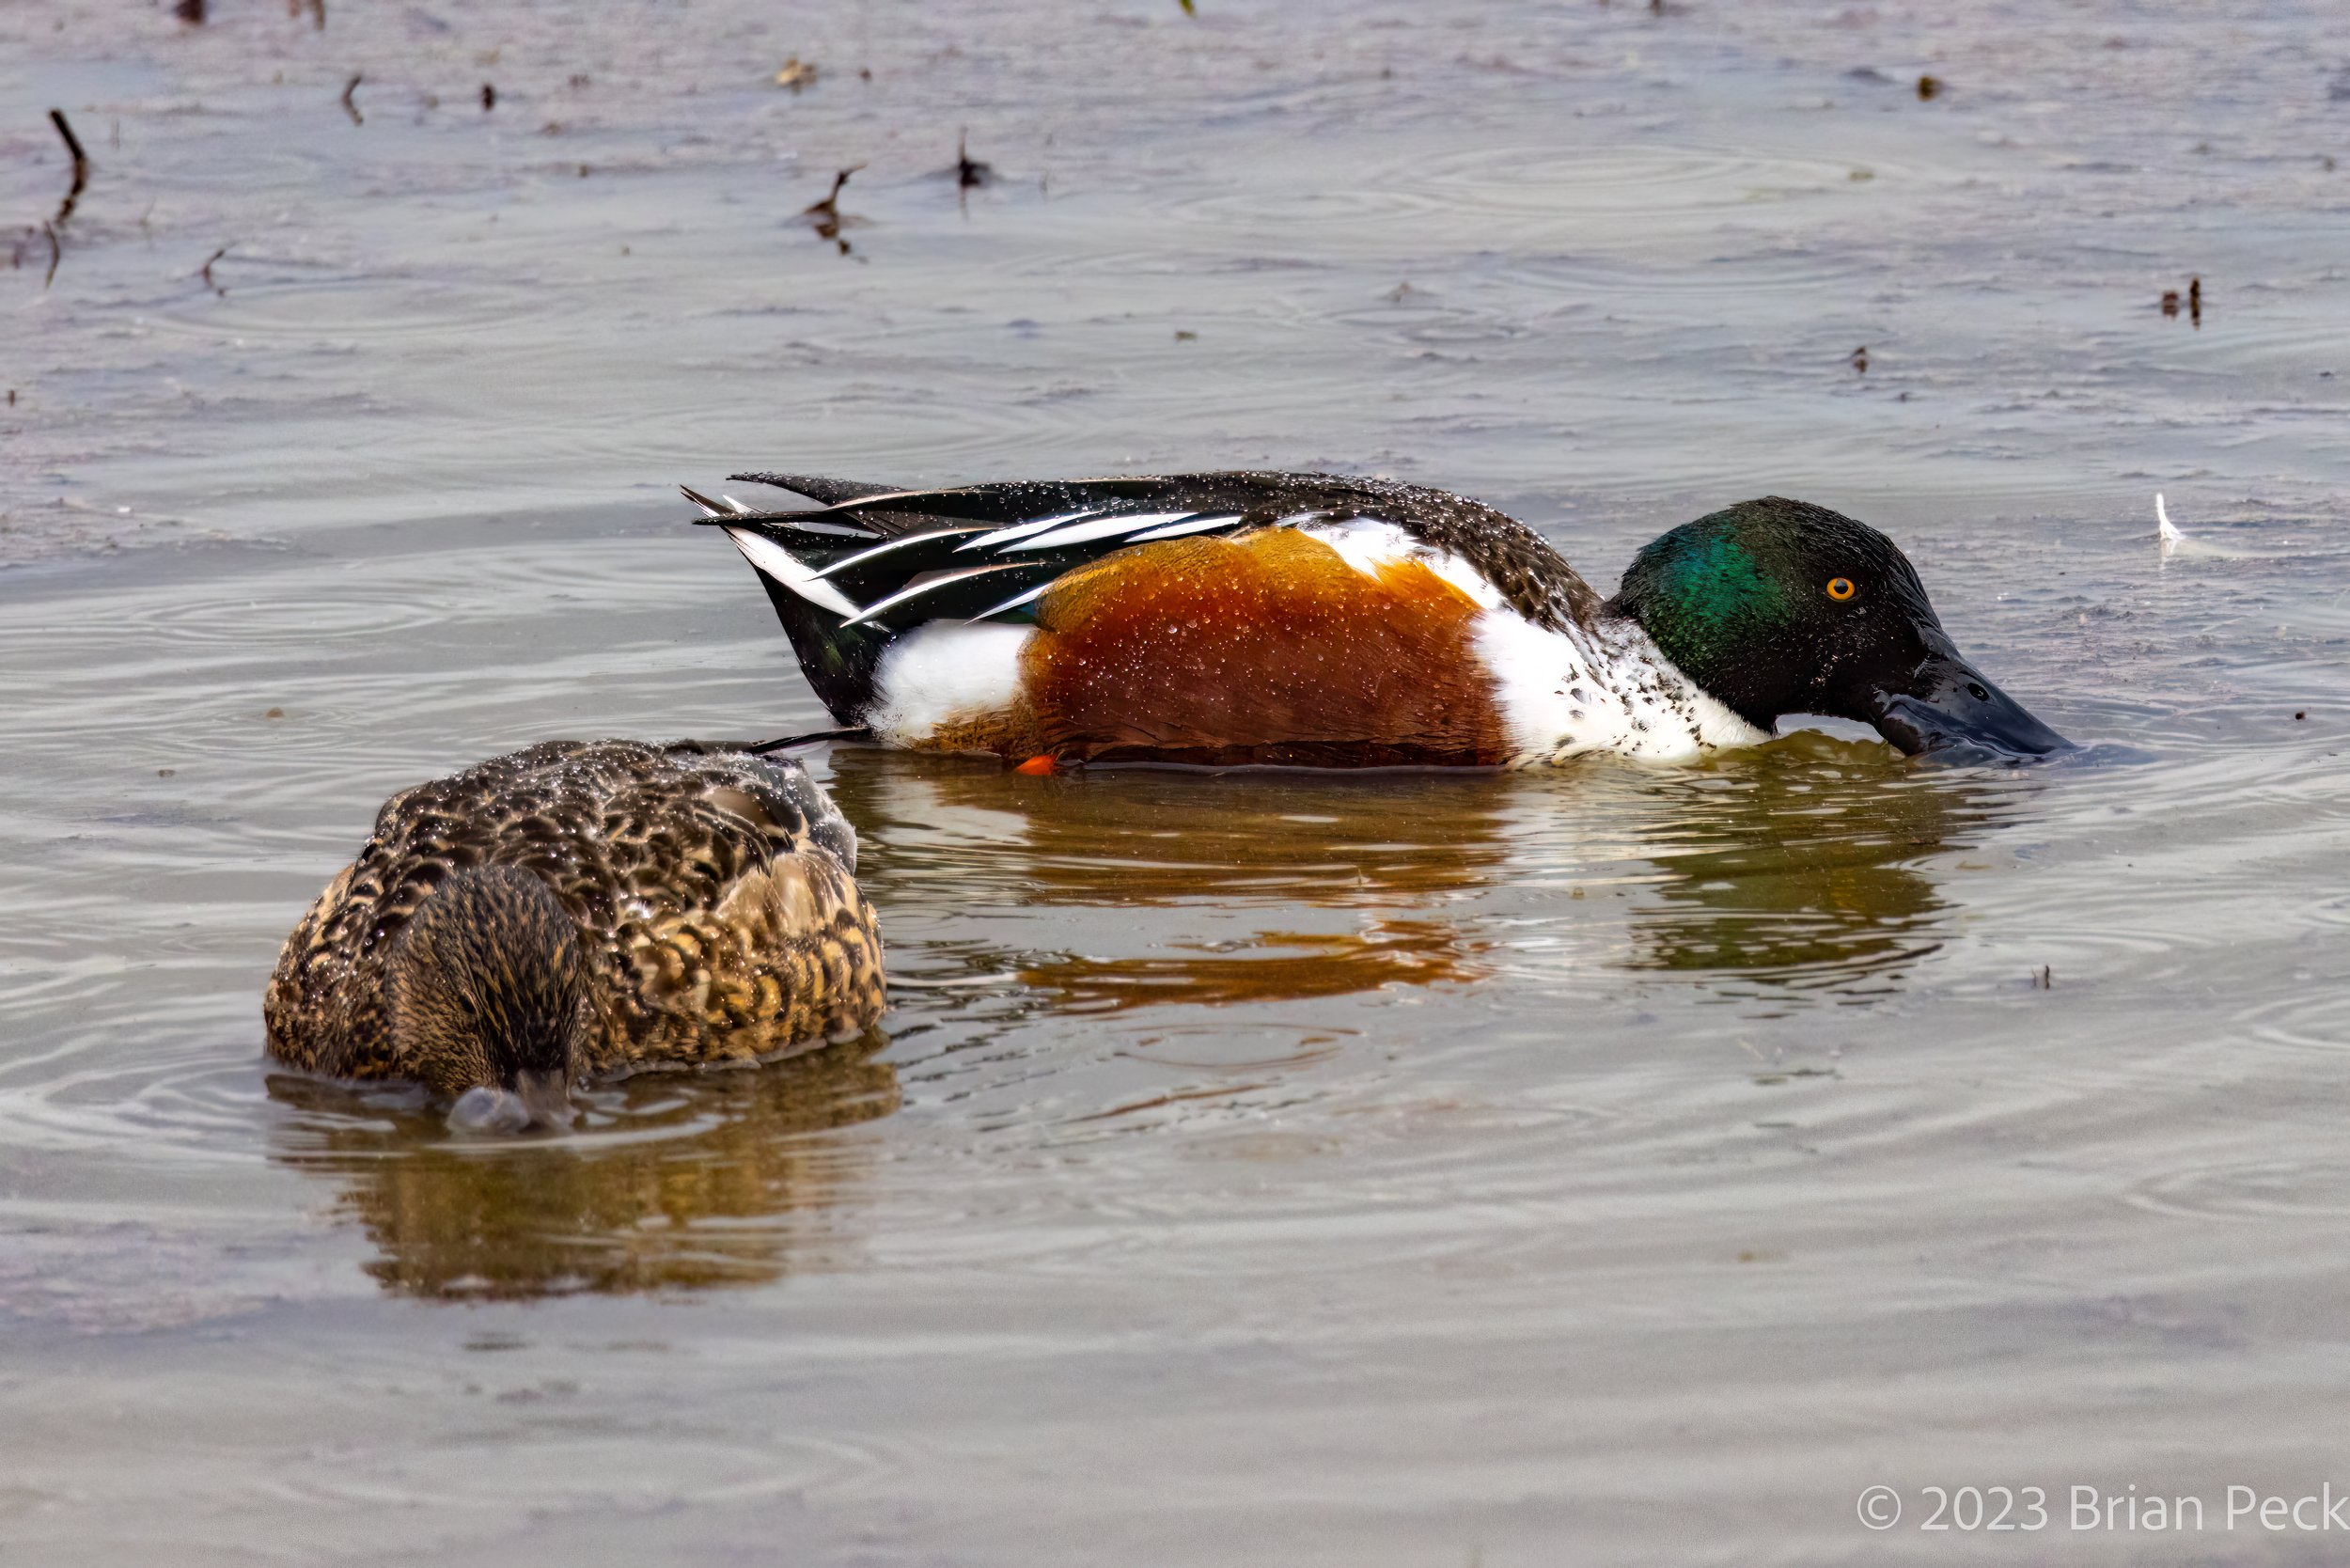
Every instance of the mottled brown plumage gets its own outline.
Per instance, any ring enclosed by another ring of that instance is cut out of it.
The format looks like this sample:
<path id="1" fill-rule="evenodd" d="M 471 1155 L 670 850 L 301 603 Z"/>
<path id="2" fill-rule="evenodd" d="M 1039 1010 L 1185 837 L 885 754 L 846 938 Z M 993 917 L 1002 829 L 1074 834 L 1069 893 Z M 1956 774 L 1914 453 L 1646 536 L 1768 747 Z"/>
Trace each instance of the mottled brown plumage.
<path id="1" fill-rule="evenodd" d="M 370 838 L 289 935 L 263 1002 L 271 1055 L 296 1068 L 352 1078 L 414 1080 L 450 1096 L 475 1086 L 513 1090 L 515 1070 L 553 1067 L 580 1077 L 648 1067 L 751 1061 L 870 1025 L 884 1008 L 882 952 L 872 910 L 854 884 L 854 833 L 799 765 L 690 743 L 665 746 L 604 741 L 545 743 L 400 792 L 383 807 Z"/>

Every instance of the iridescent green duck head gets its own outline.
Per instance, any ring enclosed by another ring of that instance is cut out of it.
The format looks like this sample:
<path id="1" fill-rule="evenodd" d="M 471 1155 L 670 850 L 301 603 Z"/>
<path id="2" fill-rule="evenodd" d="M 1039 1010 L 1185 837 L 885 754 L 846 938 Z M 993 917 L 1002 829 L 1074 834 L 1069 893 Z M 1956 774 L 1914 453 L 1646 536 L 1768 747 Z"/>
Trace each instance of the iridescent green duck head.
<path id="1" fill-rule="evenodd" d="M 509 1131 L 571 1122 L 569 1089 L 591 1021 L 588 977 L 576 925 L 544 880 L 514 867 L 491 866 L 457 870 L 422 901 L 396 939 L 385 967 L 393 1048 L 428 1088 L 455 1101 L 450 1124 L 465 1130 Z"/>
<path id="2" fill-rule="evenodd" d="M 1809 503 L 1772 497 L 1739 504 L 1669 531 L 1640 551 L 1608 608 L 1636 621 L 1689 679 L 1763 730 L 1787 713 L 1820 713 L 1867 722 L 1902 751 L 1962 760 L 2014 760 L 2069 748 L 2070 744 L 2009 697 L 1961 654 L 1942 626 L 1911 564 L 1888 538 L 1864 524 Z"/>

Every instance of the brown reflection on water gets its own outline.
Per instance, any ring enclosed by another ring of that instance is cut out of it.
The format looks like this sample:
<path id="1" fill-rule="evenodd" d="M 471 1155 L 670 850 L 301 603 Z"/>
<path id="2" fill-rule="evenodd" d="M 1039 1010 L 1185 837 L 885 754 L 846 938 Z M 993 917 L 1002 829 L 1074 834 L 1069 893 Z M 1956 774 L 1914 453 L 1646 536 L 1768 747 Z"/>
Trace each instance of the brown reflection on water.
<path id="1" fill-rule="evenodd" d="M 1164 1003 L 1222 1005 L 1327 998 L 1400 984 L 1475 981 L 1489 973 L 1484 944 L 1446 906 L 1501 876 L 1508 856 L 1499 792 L 1491 776 L 1200 773 L 1132 769 L 1041 779 L 1007 773 L 995 764 L 858 751 L 836 757 L 835 796 L 868 837 L 867 885 L 884 910 L 979 894 L 1027 908 L 1100 909 L 1103 917 L 1074 933 L 1091 951 L 1053 953 L 1021 962 L 1019 979 L 1063 1007 L 1106 1011 Z M 1188 916 L 1216 934 L 1150 940 L 1140 924 Z M 1337 929 L 1300 929 L 1310 911 Z M 1142 947 L 1142 950 L 1104 955 L 1103 946 Z"/>
<path id="2" fill-rule="evenodd" d="M 1119 960 L 1070 957 L 1021 970 L 1023 982 L 1050 993 L 1073 1011 L 1106 1011 L 1170 1002 L 1208 1005 L 1285 1001 L 1343 996 L 1388 985 L 1469 981 L 1487 972 L 1474 958 L 1480 946 L 1447 921 L 1400 918 L 1370 921 L 1357 933 L 1320 933 L 1270 931 L 1260 933 L 1238 953 L 1172 951 L 1165 956 Z"/>
<path id="3" fill-rule="evenodd" d="M 900 1103 L 894 1070 L 872 1058 L 885 1043 L 877 1034 L 750 1071 L 643 1075 L 595 1091 L 580 1132 L 561 1139 L 452 1139 L 439 1117 L 422 1110 L 370 1108 L 344 1087 L 279 1074 L 268 1083 L 273 1099 L 318 1114 L 281 1128 L 273 1159 L 342 1183 L 336 1209 L 362 1226 L 381 1254 L 366 1267 L 390 1293 L 437 1299 L 508 1299 L 578 1293 L 631 1293 L 760 1284 L 819 1259 L 835 1243 L 823 1216 L 857 1182 L 862 1155 L 854 1142 L 812 1136 L 886 1115 Z"/>
<path id="4" fill-rule="evenodd" d="M 1475 984 L 1495 973 L 1496 921 L 1572 934 L 1618 921 L 1605 962 L 1748 990 L 1881 991 L 1941 942 L 1950 909 L 1925 862 L 1977 839 L 2015 780 L 1917 768 L 1880 745 L 1803 731 L 1695 769 L 1650 770 L 1604 765 L 1538 776 L 1203 774 L 1122 770 L 1032 779 L 984 762 L 855 750 L 836 755 L 834 792 L 866 838 L 865 879 L 885 911 L 949 911 L 985 925 L 971 960 L 1001 972 L 1009 948 L 1021 980 L 1062 1009 L 1109 1011 L 1166 1003 L 1236 1005 L 1336 997 L 1395 985 Z M 1628 917 L 1611 901 L 1579 901 L 1571 908 L 1512 886 L 1590 878 L 1645 886 Z"/>
<path id="5" fill-rule="evenodd" d="M 1978 776 L 1918 771 L 1872 747 L 1804 732 L 1687 777 L 1677 790 L 1679 808 L 1643 827 L 1646 850 L 1668 875 L 1655 886 L 1659 902 L 1637 916 L 1641 941 L 1635 967 L 1695 974 L 1714 973 L 1790 988 L 1883 989 L 1909 964 L 1939 948 L 1950 906 L 1919 865 L 1932 855 L 1966 845 L 1994 819 L 1995 787 Z"/>

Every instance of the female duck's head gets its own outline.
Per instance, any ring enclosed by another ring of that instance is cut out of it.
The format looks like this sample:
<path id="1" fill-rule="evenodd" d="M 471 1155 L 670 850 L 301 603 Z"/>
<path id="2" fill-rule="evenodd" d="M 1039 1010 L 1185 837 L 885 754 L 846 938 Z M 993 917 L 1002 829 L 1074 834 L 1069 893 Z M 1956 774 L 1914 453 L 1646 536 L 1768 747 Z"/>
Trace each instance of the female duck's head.
<path id="1" fill-rule="evenodd" d="M 1890 541 L 1872 527 L 1817 506 L 1774 497 L 1742 503 L 1675 529 L 1646 546 L 1628 570 L 1610 608 L 1637 621 L 1665 654 L 1694 682 L 1763 730 L 1785 713 L 1810 712 L 1869 723 L 1904 752 L 2013 759 L 2044 755 L 2070 745 L 1965 660 L 1943 629 L 1911 564 Z"/>
<path id="2" fill-rule="evenodd" d="M 571 1122 L 569 1086 L 589 1026 L 588 978 L 576 926 L 545 881 L 515 867 L 493 866 L 458 870 L 425 897 L 397 937 L 386 965 L 388 1015 L 396 1052 L 417 1064 L 417 1076 L 430 1088 L 455 1100 L 451 1123 L 462 1129 L 509 1131 Z"/>

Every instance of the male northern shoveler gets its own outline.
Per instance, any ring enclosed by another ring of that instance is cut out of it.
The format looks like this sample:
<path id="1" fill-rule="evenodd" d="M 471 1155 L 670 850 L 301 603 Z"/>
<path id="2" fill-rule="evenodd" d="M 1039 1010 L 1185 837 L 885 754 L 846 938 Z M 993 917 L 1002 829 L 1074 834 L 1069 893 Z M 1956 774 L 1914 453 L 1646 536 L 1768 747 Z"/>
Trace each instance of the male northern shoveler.
<path id="1" fill-rule="evenodd" d="M 569 1086 L 575 1077 L 655 1066 L 749 1061 L 868 1026 L 884 1009 L 881 949 L 872 910 L 856 886 L 854 832 L 800 764 L 689 743 L 663 746 L 607 741 L 544 743 L 400 792 L 381 808 L 370 839 L 322 892 L 288 938 L 262 1003 L 271 1056 L 293 1067 L 349 1078 L 412 1081 L 455 1102 L 459 1122 L 506 1128 L 569 1120 Z"/>
<path id="2" fill-rule="evenodd" d="M 1902 551 L 1873 528 L 1819 507 L 1776 497 L 1745 502 L 1670 531 L 1639 552 L 1615 598 L 1605 601 L 1532 529 L 1490 507 L 1437 490 L 1319 474 L 1234 472 L 907 491 L 800 475 L 738 474 L 822 502 L 821 508 L 770 512 L 685 491 L 759 572 L 811 684 L 837 720 L 897 746 L 995 753 L 1032 767 L 1107 761 L 1304 765 L 1519 765 L 1601 752 L 1668 760 L 1760 741 L 1789 713 L 1841 715 L 1870 723 L 1901 749 L 2032 757 L 2068 745 L 1959 655 Z"/>

